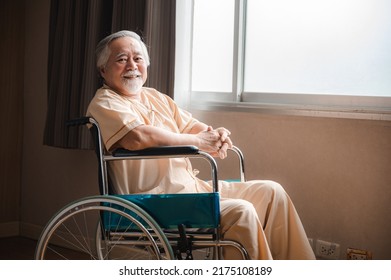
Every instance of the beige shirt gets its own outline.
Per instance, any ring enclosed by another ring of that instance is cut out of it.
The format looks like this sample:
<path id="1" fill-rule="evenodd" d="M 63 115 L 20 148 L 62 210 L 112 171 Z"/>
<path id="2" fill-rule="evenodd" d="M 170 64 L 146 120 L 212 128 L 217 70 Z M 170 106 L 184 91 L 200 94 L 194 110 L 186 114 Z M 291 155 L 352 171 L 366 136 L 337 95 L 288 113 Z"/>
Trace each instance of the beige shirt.
<path id="1" fill-rule="evenodd" d="M 97 91 L 87 110 L 87 116 L 92 116 L 99 123 L 105 148 L 109 151 L 115 143 L 136 127 L 143 124 L 152 125 L 178 133 L 188 133 L 198 121 L 189 113 L 179 108 L 171 98 L 151 88 L 143 88 L 139 101 L 118 94 L 106 86 Z M 109 173 L 114 189 L 118 194 L 137 193 L 189 193 L 210 191 L 210 185 L 195 177 L 190 161 L 186 158 L 178 159 L 140 160 L 109 162 Z"/>

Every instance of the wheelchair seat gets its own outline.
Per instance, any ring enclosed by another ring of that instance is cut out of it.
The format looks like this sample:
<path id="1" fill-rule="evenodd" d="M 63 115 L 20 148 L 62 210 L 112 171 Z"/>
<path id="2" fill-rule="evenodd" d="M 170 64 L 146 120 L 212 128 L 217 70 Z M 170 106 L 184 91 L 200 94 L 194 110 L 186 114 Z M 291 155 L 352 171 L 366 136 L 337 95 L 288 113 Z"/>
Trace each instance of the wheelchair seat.
<path id="1" fill-rule="evenodd" d="M 220 221 L 219 194 L 217 193 L 204 193 L 196 194 L 185 193 L 181 194 L 141 194 L 115 195 L 125 199 L 141 207 L 164 229 L 177 229 L 180 224 L 187 228 L 185 229 L 194 228 L 200 229 L 205 228 L 218 228 Z M 107 220 L 104 225 L 108 227 L 126 228 L 127 224 L 122 224 L 118 225 L 118 218 L 111 218 L 111 226 Z"/>

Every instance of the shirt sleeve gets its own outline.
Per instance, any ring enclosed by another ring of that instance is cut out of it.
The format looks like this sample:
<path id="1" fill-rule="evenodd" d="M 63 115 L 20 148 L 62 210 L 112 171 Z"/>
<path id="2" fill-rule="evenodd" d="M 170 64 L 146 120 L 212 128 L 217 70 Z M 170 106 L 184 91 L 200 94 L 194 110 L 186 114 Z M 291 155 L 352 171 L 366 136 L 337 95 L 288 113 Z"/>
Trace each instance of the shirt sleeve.
<path id="1" fill-rule="evenodd" d="M 93 117 L 99 124 L 104 144 L 107 150 L 111 150 L 114 144 L 126 135 L 131 130 L 140 125 L 144 124 L 144 122 L 133 108 L 131 103 L 117 94 L 108 89 L 102 88 L 97 91 L 88 108 L 87 115 Z"/>

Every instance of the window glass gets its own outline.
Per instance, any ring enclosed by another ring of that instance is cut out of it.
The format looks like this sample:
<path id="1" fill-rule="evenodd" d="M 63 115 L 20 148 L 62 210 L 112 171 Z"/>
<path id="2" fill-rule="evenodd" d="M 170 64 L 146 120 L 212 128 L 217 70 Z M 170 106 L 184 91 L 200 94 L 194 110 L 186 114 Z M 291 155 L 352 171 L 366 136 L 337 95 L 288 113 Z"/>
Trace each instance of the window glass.
<path id="1" fill-rule="evenodd" d="M 232 91 L 233 46 L 234 22 L 234 0 L 194 0 L 193 39 L 192 79 L 192 91 L 228 92 Z"/>
<path id="2" fill-rule="evenodd" d="M 247 0 L 247 12 L 245 50 L 245 68 L 244 91 L 250 92 L 306 93 L 391 96 L 391 1 L 383 0 L 310 0 Z"/>

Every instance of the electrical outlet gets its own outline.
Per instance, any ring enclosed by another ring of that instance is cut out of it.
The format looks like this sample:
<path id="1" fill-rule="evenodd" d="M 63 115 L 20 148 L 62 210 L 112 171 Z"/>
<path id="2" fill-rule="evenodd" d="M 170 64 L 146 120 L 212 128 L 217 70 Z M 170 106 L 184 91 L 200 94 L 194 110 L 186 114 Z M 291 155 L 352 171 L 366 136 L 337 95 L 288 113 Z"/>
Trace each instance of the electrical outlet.
<path id="1" fill-rule="evenodd" d="M 369 251 L 357 249 L 349 248 L 347 250 L 347 259 L 350 260 L 371 260 L 372 258 L 372 253 Z"/>
<path id="2" fill-rule="evenodd" d="M 339 259 L 340 253 L 340 245 L 338 244 L 325 241 L 321 240 L 317 240 L 316 243 L 316 251 L 315 253 L 317 257 L 324 259 L 330 259 L 335 260 Z"/>

